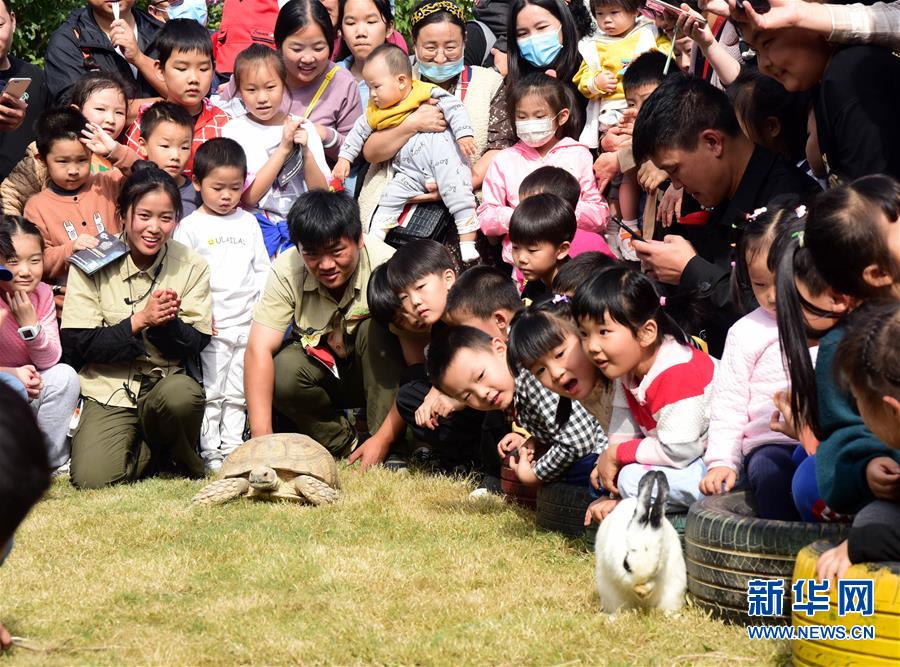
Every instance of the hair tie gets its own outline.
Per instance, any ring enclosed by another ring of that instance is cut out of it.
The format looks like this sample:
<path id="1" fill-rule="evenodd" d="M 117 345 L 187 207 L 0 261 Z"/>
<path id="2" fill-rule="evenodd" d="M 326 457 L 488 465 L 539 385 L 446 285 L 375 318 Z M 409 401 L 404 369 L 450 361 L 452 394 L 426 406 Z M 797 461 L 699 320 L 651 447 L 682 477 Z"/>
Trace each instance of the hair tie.
<path id="1" fill-rule="evenodd" d="M 414 13 L 411 19 L 411 25 L 413 26 L 428 16 L 441 11 L 446 11 L 461 21 L 465 21 L 464 15 L 461 8 L 448 0 L 437 0 L 437 1 L 426 4 Z"/>
<path id="2" fill-rule="evenodd" d="M 795 213 L 798 218 L 802 218 L 806 216 L 808 210 L 805 204 L 800 204 L 795 208 Z"/>
<path id="3" fill-rule="evenodd" d="M 760 207 L 755 209 L 752 213 L 748 213 L 746 216 L 747 221 L 751 222 L 756 220 L 759 216 L 767 212 L 767 207 Z"/>
<path id="4" fill-rule="evenodd" d="M 791 237 L 798 239 L 798 244 L 800 248 L 804 248 L 805 238 L 805 231 L 801 230 L 796 232 L 792 233 Z"/>
<path id="5" fill-rule="evenodd" d="M 664 308 L 666 305 L 667 300 L 665 296 L 660 296 L 659 301 L 659 305 Z"/>
<path id="6" fill-rule="evenodd" d="M 569 296 L 562 294 L 554 294 L 552 299 L 552 303 L 555 304 L 562 302 L 566 303 L 569 302 Z"/>

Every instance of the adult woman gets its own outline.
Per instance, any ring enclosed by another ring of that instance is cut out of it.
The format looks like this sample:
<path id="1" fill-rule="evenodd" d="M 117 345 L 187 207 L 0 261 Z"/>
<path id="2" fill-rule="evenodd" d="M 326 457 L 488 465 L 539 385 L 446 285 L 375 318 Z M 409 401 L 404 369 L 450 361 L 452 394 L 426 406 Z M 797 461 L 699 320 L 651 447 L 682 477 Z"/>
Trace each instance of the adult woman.
<path id="1" fill-rule="evenodd" d="M 577 136 L 583 128 L 587 101 L 578 91 L 572 80 L 582 62 L 578 49 L 578 42 L 588 28 L 581 15 L 586 11 L 580 0 L 573 0 L 570 6 L 560 0 L 514 0 L 510 6 L 508 35 L 516 38 L 508 40 L 508 77 L 510 82 L 516 81 L 520 76 L 532 72 L 544 72 L 566 83 L 572 96 L 572 115 L 570 120 Z"/>
<path id="2" fill-rule="evenodd" d="M 71 480 L 78 488 L 96 488 L 141 477 L 152 462 L 154 470 L 175 468 L 195 477 L 203 476 L 204 466 L 195 449 L 200 434 L 205 400 L 199 381 L 199 354 L 211 336 L 211 306 L 208 264 L 182 244 L 168 241 L 181 215 L 181 198 L 175 180 L 154 165 L 138 169 L 124 182 L 116 205 L 130 252 L 88 276 L 74 267 L 70 273 L 61 336 L 68 359 L 80 369 L 82 395 L 85 399 L 80 422 L 72 440 Z"/>
<path id="3" fill-rule="evenodd" d="M 468 111 L 475 133 L 475 140 L 479 158 L 473 162 L 472 173 L 473 189 L 478 190 L 491 160 L 496 152 L 513 144 L 515 139 L 507 120 L 502 77 L 495 71 L 481 67 L 464 65 L 465 31 L 466 26 L 461 8 L 448 0 L 421 0 L 412 12 L 411 28 L 415 58 L 414 75 L 443 88 L 460 99 Z M 416 132 L 434 132 L 446 129 L 446 123 L 435 106 L 423 105 L 396 128 L 373 133 L 364 147 L 364 157 L 372 164 L 359 199 L 364 225 L 368 222 L 390 176 L 386 165 L 374 164 L 389 161 Z"/>

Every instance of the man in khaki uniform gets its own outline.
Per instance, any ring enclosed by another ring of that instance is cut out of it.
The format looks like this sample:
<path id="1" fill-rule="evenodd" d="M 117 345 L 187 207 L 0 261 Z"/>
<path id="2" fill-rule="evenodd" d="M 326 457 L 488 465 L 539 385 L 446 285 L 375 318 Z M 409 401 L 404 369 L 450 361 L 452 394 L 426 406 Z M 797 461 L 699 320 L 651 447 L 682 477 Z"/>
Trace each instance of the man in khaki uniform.
<path id="1" fill-rule="evenodd" d="M 397 337 L 370 318 L 366 294 L 369 278 L 374 268 L 388 260 L 394 251 L 378 239 L 363 237 L 357 203 L 348 196 L 319 190 L 301 194 L 288 216 L 291 241 L 297 245 L 281 254 L 275 261 L 264 292 L 256 308 L 245 357 L 245 389 L 252 436 L 272 433 L 272 407 L 291 420 L 298 430 L 321 443 L 337 456 L 346 456 L 359 445 L 355 429 L 339 409 L 366 406 L 369 430 L 375 434 L 392 407 L 404 365 Z M 285 345 L 285 334 L 292 325 L 289 340 Z"/>

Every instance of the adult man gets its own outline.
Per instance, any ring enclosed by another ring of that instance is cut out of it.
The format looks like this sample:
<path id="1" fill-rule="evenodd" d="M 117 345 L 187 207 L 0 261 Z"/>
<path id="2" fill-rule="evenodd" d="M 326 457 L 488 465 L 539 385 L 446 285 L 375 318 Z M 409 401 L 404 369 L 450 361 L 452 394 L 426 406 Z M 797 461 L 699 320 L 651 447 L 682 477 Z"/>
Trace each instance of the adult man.
<path id="1" fill-rule="evenodd" d="M 663 241 L 634 242 L 634 247 L 647 270 L 661 282 L 675 287 L 675 294 L 693 299 L 708 298 L 712 305 L 701 324 L 712 354 L 721 356 L 727 330 L 738 317 L 732 307 L 729 285 L 733 248 L 740 225 L 747 214 L 779 197 L 801 199 L 818 190 L 817 184 L 808 176 L 779 156 L 753 143 L 742 133 L 734 112 L 725 94 L 708 83 L 688 75 L 677 75 L 664 81 L 644 103 L 635 123 L 632 146 L 635 159 L 639 164 L 648 159 L 669 174 L 673 187 L 680 187 L 710 213 L 699 212 L 699 225 L 678 224 Z"/>
<path id="2" fill-rule="evenodd" d="M 274 261 L 266 288 L 256 308 L 245 357 L 244 383 L 252 436 L 273 433 L 272 407 L 293 422 L 297 430 L 312 437 L 338 456 L 348 455 L 359 445 L 355 429 L 339 409 L 366 406 L 370 432 L 376 433 L 392 406 L 404 364 L 397 339 L 370 317 L 366 295 L 368 280 L 374 268 L 388 260 L 393 250 L 377 239 L 363 237 L 357 203 L 348 196 L 317 190 L 300 195 L 288 215 L 290 238 L 297 246 L 284 252 Z M 293 322 L 289 343 L 284 345 L 285 333 Z"/>
<path id="3" fill-rule="evenodd" d="M 0 0 L 0 91 L 12 78 L 28 78 L 32 81 L 20 99 L 4 93 L 0 98 L 0 181 L 6 178 L 12 169 L 24 155 L 27 147 L 35 139 L 34 126 L 37 117 L 46 109 L 48 98 L 46 79 L 43 70 L 18 58 L 9 55 L 16 26 L 16 18 L 7 0 Z"/>

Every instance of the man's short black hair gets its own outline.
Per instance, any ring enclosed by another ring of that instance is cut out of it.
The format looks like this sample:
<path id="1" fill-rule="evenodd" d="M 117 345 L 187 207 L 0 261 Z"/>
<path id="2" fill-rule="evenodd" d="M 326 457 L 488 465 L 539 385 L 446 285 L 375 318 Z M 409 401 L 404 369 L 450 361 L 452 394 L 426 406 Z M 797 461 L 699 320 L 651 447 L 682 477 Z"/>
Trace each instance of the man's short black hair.
<path id="1" fill-rule="evenodd" d="M 563 199 L 553 193 L 539 193 L 531 196 L 520 202 L 511 216 L 509 228 L 509 239 L 513 244 L 524 245 L 548 242 L 557 247 L 566 242 L 572 243 L 577 227 L 574 209 Z"/>
<path id="2" fill-rule="evenodd" d="M 567 202 L 574 210 L 577 206 L 581 193 L 581 187 L 577 178 L 569 172 L 560 167 L 545 165 L 532 172 L 524 178 L 520 184 L 518 193 L 520 202 L 530 195 L 549 192 L 558 196 Z"/>
<path id="3" fill-rule="evenodd" d="M 384 263 L 375 268 L 370 276 L 367 287 L 367 301 L 370 314 L 374 320 L 386 328 L 394 322 L 402 305 L 396 293 L 391 287 L 388 278 L 388 263 Z"/>
<path id="4" fill-rule="evenodd" d="M 82 131 L 86 128 L 87 122 L 81 112 L 70 107 L 63 107 L 48 110 L 39 117 L 36 126 L 36 143 L 39 156 L 46 157 L 52 149 L 54 143 L 65 140 L 74 140 L 79 141 L 83 136 Z"/>
<path id="5" fill-rule="evenodd" d="M 409 57 L 401 48 L 394 44 L 388 42 L 377 47 L 366 57 L 366 62 L 371 62 L 378 58 L 383 58 L 387 66 L 390 73 L 395 76 L 405 75 L 412 78 L 412 69 Z"/>
<path id="6" fill-rule="evenodd" d="M 552 283 L 552 290 L 554 294 L 560 294 L 572 297 L 579 286 L 604 269 L 616 263 L 615 259 L 604 253 L 597 251 L 589 251 L 577 255 L 561 266 Z"/>
<path id="7" fill-rule="evenodd" d="M 362 230 L 359 207 L 356 201 L 345 193 L 335 193 L 320 189 L 305 192 L 298 197 L 287 215 L 287 219 L 291 243 L 308 250 L 320 250 L 333 244 L 345 237 L 358 244 L 362 236 Z"/>
<path id="8" fill-rule="evenodd" d="M 460 350 L 464 349 L 483 350 L 490 351 L 492 340 L 490 335 L 479 329 L 468 326 L 449 326 L 444 328 L 432 337 L 428 347 L 426 362 L 427 374 L 430 382 L 438 388 L 442 387 L 445 374 Z"/>
<path id="9" fill-rule="evenodd" d="M 623 76 L 623 88 L 626 93 L 637 88 L 649 85 L 658 85 L 668 77 L 677 74 L 677 68 L 670 67 L 669 74 L 662 74 L 669 56 L 659 51 L 654 50 L 643 53 L 628 65 Z"/>
<path id="10" fill-rule="evenodd" d="M 158 101 L 149 107 L 142 115 L 140 121 L 140 134 L 146 141 L 161 123 L 170 122 L 189 130 L 193 137 L 194 121 L 189 112 L 182 106 L 173 102 L 165 101 Z"/>
<path id="11" fill-rule="evenodd" d="M 0 404 L 4 405 L 0 413 L 0 506 L 3 510 L 0 514 L 0 552 L 31 508 L 40 499 L 50 482 L 50 470 L 45 439 L 38 426 L 33 412 L 27 402 L 6 384 L 0 383 Z"/>
<path id="12" fill-rule="evenodd" d="M 457 271 L 452 257 L 443 245 L 430 239 L 422 239 L 407 243 L 397 250 L 388 263 L 388 280 L 391 288 L 395 293 L 399 293 L 420 279 L 433 274 L 441 275 L 448 270 Z"/>
<path id="13" fill-rule="evenodd" d="M 498 310 L 508 310 L 514 313 L 520 311 L 524 306 L 514 282 L 510 276 L 495 268 L 483 265 L 470 268 L 460 274 L 448 294 L 445 313 L 468 314 L 480 319 L 487 319 Z"/>
<path id="14" fill-rule="evenodd" d="M 196 151 L 193 162 L 193 177 L 200 183 L 217 167 L 234 167 L 239 169 L 246 178 L 247 169 L 246 156 L 241 145 L 232 139 L 224 137 L 217 137 L 204 142 Z"/>
<path id="15" fill-rule="evenodd" d="M 644 103 L 636 120 L 633 132 L 632 149 L 635 161 L 639 164 L 649 159 L 660 149 L 675 149 L 689 151 L 696 149 L 700 133 L 712 128 L 732 137 L 742 134 L 735 113 L 725 93 L 702 79 L 680 73 L 667 78 Z"/>
<path id="16" fill-rule="evenodd" d="M 179 51 L 185 53 L 196 53 L 208 57 L 211 63 L 213 63 L 212 39 L 208 30 L 195 20 L 183 18 L 167 21 L 157 35 L 156 40 L 157 55 L 160 67 L 164 68 L 174 52 Z"/>

